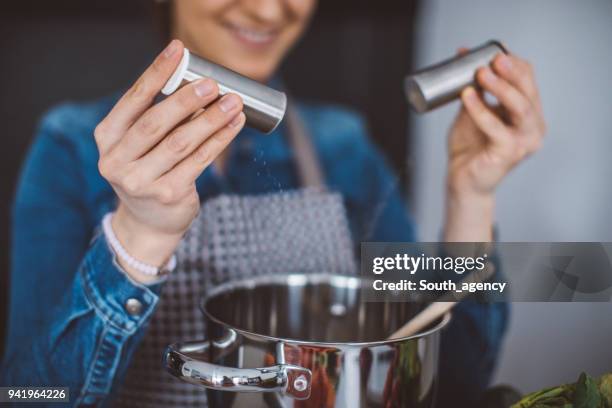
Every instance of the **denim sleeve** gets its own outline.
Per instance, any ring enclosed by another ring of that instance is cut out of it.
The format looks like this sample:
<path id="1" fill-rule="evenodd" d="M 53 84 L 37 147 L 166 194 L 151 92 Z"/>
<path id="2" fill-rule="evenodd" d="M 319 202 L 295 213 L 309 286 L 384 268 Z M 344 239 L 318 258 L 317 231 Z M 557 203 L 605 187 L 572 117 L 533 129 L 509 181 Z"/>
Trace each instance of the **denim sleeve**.
<path id="1" fill-rule="evenodd" d="M 26 161 L 18 189 L 12 217 L 12 233 L 10 307 L 7 347 L 0 373 L 2 386 L 61 386 L 70 388 L 70 405 L 103 405 L 125 371 L 131 356 L 143 334 L 146 325 L 157 304 L 160 284 L 148 287 L 133 282 L 118 266 L 103 234 L 95 233 L 85 199 L 87 189 L 82 178 L 77 144 L 56 131 L 48 120 L 43 125 Z M 143 309 L 136 315 L 129 314 L 124 303 L 131 298 L 139 300 Z"/>

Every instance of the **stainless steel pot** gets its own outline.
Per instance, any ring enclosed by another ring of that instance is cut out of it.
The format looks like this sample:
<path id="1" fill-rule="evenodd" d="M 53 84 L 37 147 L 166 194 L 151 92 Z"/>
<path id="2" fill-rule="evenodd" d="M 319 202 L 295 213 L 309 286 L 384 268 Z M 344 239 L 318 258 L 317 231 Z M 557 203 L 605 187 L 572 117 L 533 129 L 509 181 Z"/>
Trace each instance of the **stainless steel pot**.
<path id="1" fill-rule="evenodd" d="M 361 302 L 361 278 L 319 274 L 261 277 L 219 286 L 204 299 L 202 306 L 207 323 L 209 340 L 171 345 L 165 352 L 164 363 L 169 372 L 182 380 L 208 388 L 207 395 L 211 407 L 430 407 L 434 404 L 437 380 L 440 331 L 450 320 L 449 314 L 418 335 L 389 341 L 385 339 L 425 306 L 417 302 Z"/>

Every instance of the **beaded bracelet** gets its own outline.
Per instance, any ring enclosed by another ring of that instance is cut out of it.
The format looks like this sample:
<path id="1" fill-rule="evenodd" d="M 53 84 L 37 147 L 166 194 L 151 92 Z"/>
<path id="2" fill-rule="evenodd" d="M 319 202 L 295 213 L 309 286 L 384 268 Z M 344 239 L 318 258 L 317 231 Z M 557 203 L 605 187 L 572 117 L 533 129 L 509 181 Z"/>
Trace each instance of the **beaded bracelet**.
<path id="1" fill-rule="evenodd" d="M 108 242 L 115 253 L 124 263 L 133 269 L 145 275 L 152 276 L 157 276 L 162 272 L 170 272 L 175 269 L 177 263 L 175 255 L 173 255 L 164 267 L 158 267 L 144 263 L 132 257 L 121 244 L 114 232 L 111 224 L 113 213 L 107 213 L 102 220 L 102 228 Z"/>

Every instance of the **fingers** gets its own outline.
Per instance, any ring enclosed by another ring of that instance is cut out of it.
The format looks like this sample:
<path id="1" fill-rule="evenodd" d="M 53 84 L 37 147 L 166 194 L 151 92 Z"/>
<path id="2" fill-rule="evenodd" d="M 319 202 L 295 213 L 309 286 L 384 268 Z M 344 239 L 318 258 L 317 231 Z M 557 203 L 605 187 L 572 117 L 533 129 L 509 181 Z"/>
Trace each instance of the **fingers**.
<path id="1" fill-rule="evenodd" d="M 219 156 L 245 125 L 246 118 L 243 112 L 240 112 L 232 121 L 209 138 L 187 157 L 170 171 L 160 178 L 158 182 L 170 185 L 189 183 L 193 183 L 198 176 Z"/>
<path id="2" fill-rule="evenodd" d="M 534 110 L 534 117 L 538 132 L 543 136 L 546 132 L 546 125 L 540 97 L 533 67 L 530 63 L 514 55 L 499 55 L 494 61 L 492 66 L 499 76 L 515 87 L 529 99 Z"/>
<path id="3" fill-rule="evenodd" d="M 168 205 L 175 204 L 195 192 L 195 180 L 207 166 L 211 164 L 243 128 L 246 118 L 244 112 L 239 112 L 235 117 L 208 138 L 203 144 L 199 146 L 173 169 L 160 178 L 152 181 L 144 179 L 142 169 L 137 162 L 128 163 L 121 168 L 111 168 L 101 169 L 102 175 L 114 186 L 128 198 L 153 198 L 162 204 Z M 197 204 L 197 194 L 194 195 L 192 203 Z"/>
<path id="4" fill-rule="evenodd" d="M 496 98 L 506 109 L 510 115 L 513 124 L 520 127 L 533 118 L 533 109 L 530 100 L 517 89 L 505 80 L 496 75 L 489 67 L 479 69 L 477 76 L 477 80 L 480 86 Z"/>
<path id="5" fill-rule="evenodd" d="M 501 77 L 519 90 L 536 106 L 539 102 L 539 95 L 535 79 L 533 67 L 527 62 L 514 55 L 500 54 L 494 60 L 492 65 L 494 70 Z"/>
<path id="6" fill-rule="evenodd" d="M 238 95 L 228 94 L 210 106 L 202 113 L 195 118 L 172 131 L 166 138 L 147 154 L 137 161 L 140 175 L 147 180 L 153 181 L 172 169 L 176 165 L 191 154 L 209 138 L 214 137 L 221 137 L 225 142 L 224 135 L 231 135 L 231 140 L 235 135 L 232 131 L 239 131 L 237 120 L 241 121 L 242 100 Z M 221 132 L 221 136 L 216 135 L 216 132 Z"/>
<path id="7" fill-rule="evenodd" d="M 105 137 L 96 137 L 100 149 L 105 150 L 117 142 L 128 128 L 152 103 L 155 97 L 171 76 L 182 57 L 183 45 L 179 40 L 173 40 L 156 58 L 129 90 L 124 94 L 99 126 L 101 132 Z"/>
<path id="8" fill-rule="evenodd" d="M 188 118 L 195 112 L 217 99 L 219 91 L 216 83 L 210 79 L 202 79 L 185 86 L 166 99 L 147 110 L 131 127 L 123 138 L 110 153 L 115 155 L 118 160 L 127 161 L 135 160 L 144 155 L 157 145 L 168 133 L 184 120 Z"/>
<path id="9" fill-rule="evenodd" d="M 481 97 L 477 93 L 473 87 L 468 87 L 461 93 L 461 98 L 466 109 L 478 128 L 488 137 L 493 144 L 502 145 L 506 145 L 512 141 L 511 131 L 503 122 L 485 103 Z"/>

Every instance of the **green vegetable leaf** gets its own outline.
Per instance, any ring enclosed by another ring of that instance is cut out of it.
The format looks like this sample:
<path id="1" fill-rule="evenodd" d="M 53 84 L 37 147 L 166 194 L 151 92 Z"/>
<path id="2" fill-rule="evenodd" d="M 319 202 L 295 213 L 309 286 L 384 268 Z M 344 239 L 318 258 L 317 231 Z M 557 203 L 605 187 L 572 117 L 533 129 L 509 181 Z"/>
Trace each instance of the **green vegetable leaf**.
<path id="1" fill-rule="evenodd" d="M 602 401 L 597 384 L 590 376 L 583 372 L 580 376 L 576 385 L 574 396 L 574 404 L 575 408 L 597 408 L 601 407 Z"/>
<path id="2" fill-rule="evenodd" d="M 575 384 L 566 384 L 537 391 L 525 396 L 522 400 L 513 405 L 511 408 L 612 408 L 612 373 L 604 375 L 597 380 L 595 380 L 583 372 Z"/>

